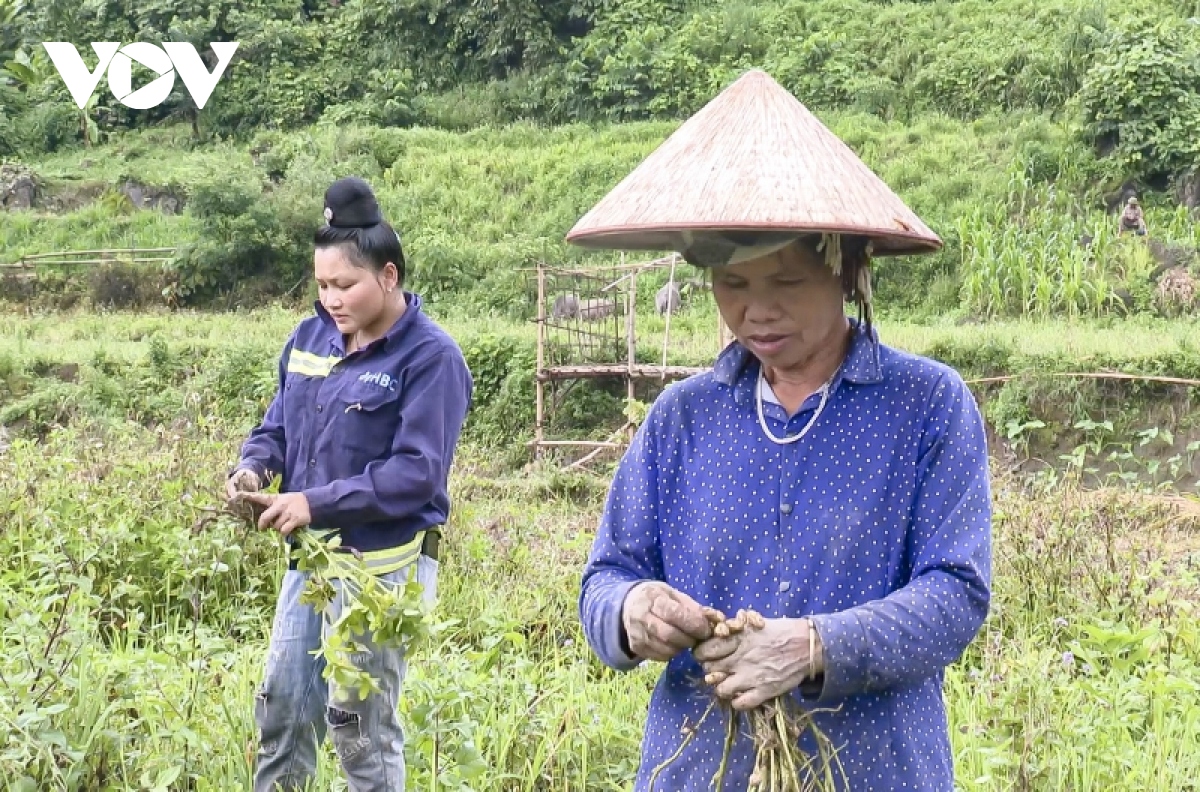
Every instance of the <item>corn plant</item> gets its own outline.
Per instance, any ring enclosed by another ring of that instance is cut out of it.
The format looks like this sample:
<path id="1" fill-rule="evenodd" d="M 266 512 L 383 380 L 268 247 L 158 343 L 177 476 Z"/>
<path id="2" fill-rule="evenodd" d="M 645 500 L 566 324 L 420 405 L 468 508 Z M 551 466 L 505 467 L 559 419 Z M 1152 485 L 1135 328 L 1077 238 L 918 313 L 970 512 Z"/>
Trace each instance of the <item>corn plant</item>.
<path id="1" fill-rule="evenodd" d="M 1012 317 L 1048 318 L 1062 316 L 1073 319 L 1104 316 L 1149 302 L 1146 289 L 1156 263 L 1144 238 L 1117 235 L 1112 216 L 1082 211 L 1071 199 L 1055 193 L 1053 188 L 1015 180 L 1006 207 L 976 207 L 959 218 L 955 226 L 961 243 L 962 302 L 971 312 L 989 318 Z M 1156 237 L 1194 248 L 1199 235 L 1183 210 L 1153 216 Z M 1122 290 L 1134 298 L 1135 306 L 1124 305 L 1117 295 Z"/>

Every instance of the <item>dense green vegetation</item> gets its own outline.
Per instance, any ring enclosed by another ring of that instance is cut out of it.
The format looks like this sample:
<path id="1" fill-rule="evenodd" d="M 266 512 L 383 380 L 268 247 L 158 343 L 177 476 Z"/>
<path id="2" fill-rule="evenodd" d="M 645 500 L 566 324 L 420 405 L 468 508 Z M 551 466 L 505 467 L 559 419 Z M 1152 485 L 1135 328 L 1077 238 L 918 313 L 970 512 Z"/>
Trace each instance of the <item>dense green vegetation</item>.
<path id="1" fill-rule="evenodd" d="M 99 152 L 72 149 L 33 163 L 47 206 L 58 200 L 80 208 L 64 211 L 14 211 L 0 215 L 0 248 L 10 260 L 34 252 L 78 248 L 185 245 L 177 265 L 168 275 L 184 302 L 207 301 L 255 276 L 282 292 L 310 270 L 309 237 L 320 216 L 321 194 L 332 179 L 353 172 L 375 184 L 385 212 L 401 228 L 416 287 L 429 299 L 454 298 L 484 311 L 529 311 L 518 269 L 537 260 L 579 260 L 583 254 L 561 241 L 575 220 L 671 132 L 671 122 L 640 122 L 593 130 L 583 125 L 545 129 L 525 125 L 461 132 L 323 126 L 295 133 L 260 132 L 248 146 L 229 144 L 181 152 L 179 139 L 152 132 L 138 133 Z M 1024 189 L 1028 158 L 1041 147 L 1057 151 L 1064 145 L 1062 132 L 1041 118 L 993 118 L 970 123 L 937 117 L 910 126 L 860 114 L 829 115 L 827 122 L 949 239 L 945 254 L 881 265 L 879 284 L 884 300 L 911 301 L 919 292 L 909 286 L 955 272 L 962 253 L 953 241 L 956 221 L 983 206 L 1005 207 L 1011 189 Z M 130 180 L 186 194 L 184 214 L 138 211 L 115 188 Z M 1093 206 L 1077 222 L 1099 229 L 1111 222 Z M 953 282 L 941 286 L 942 309 L 958 303 Z M 1170 209 L 1152 210 L 1151 221 L 1162 226 Z M 90 203 L 75 198 L 89 189 L 102 196 Z M 979 221 L 991 229 L 1007 218 L 988 216 Z"/>
<path id="2" fill-rule="evenodd" d="M 908 121 L 916 114 L 936 112 L 963 119 L 1020 109 L 1075 115 L 1088 124 L 1091 137 L 1104 139 L 1123 123 L 1118 149 L 1147 158 L 1143 169 L 1172 168 L 1195 156 L 1196 76 L 1195 0 L 1150 0 L 1136 5 L 1075 0 L 926 2 L 779 0 L 701 3 L 690 0 L 516 0 L 487 4 L 457 0 L 344 0 L 251 0 L 237 8 L 211 0 L 110 0 L 82 5 L 56 0 L 33 4 L 4 0 L 11 16 L 0 55 L 25 54 L 4 105 L 12 104 L 10 146 L 24 134 L 32 144 L 58 145 L 81 131 L 78 115 L 37 43 L 44 41 L 186 40 L 203 49 L 210 41 L 239 41 L 239 53 L 211 108 L 197 114 L 182 86 L 155 114 L 132 113 L 105 95 L 88 112 L 100 133 L 177 117 L 193 119 L 201 136 L 239 134 L 329 120 L 458 128 L 529 118 L 548 123 L 681 117 L 694 111 L 745 67 L 764 67 L 811 107 L 826 110 L 844 107 Z"/>
<path id="3" fill-rule="evenodd" d="M 610 257 L 584 254 L 561 241 L 573 222 L 671 132 L 673 122 L 640 122 L 593 129 L 580 125 L 549 129 L 520 125 L 467 132 L 322 126 L 294 133 L 260 132 L 249 145 L 221 144 L 180 152 L 179 129 L 134 133 L 97 151 L 73 149 L 32 162 L 44 208 L 0 213 L 0 257 L 11 261 L 28 254 L 67 249 L 179 246 L 178 256 L 161 274 L 145 273 L 141 290 L 125 290 L 162 304 L 165 287 L 171 302 L 187 305 L 257 304 L 267 295 L 305 295 L 294 287 L 309 275 L 311 231 L 320 218 L 321 194 L 332 180 L 348 173 L 360 174 L 375 184 L 384 209 L 402 230 L 415 288 L 430 300 L 453 300 L 480 313 L 532 317 L 532 292 L 521 270 L 537 261 L 593 261 Z M 1154 309 L 1152 277 L 1169 248 L 1182 250 L 1181 263 L 1195 258 L 1199 231 L 1187 209 L 1167 200 L 1147 201 L 1147 216 L 1157 248 L 1115 244 L 1115 220 L 1103 204 L 1065 187 L 1084 184 L 1088 155 L 1057 126 L 1040 116 L 994 116 L 970 122 L 931 116 L 909 124 L 848 112 L 827 114 L 827 124 L 855 148 L 947 242 L 940 255 L 879 262 L 877 284 L 881 304 L 941 314 L 958 309 L 977 314 L 1101 314 Z M 133 207 L 122 186 L 152 185 L 182 202 L 182 214 Z M 1041 282 L 1043 296 L 1027 304 L 1028 284 Z M 62 285 L 49 274 L 43 283 L 57 296 Z M 1077 245 L 1083 234 L 1096 238 L 1090 250 Z M 3 290 L 10 297 L 24 293 L 15 282 Z M 1046 182 L 1046 173 L 1065 173 L 1058 183 Z M 76 277 L 74 287 L 86 294 L 89 284 Z M 92 292 L 99 303 L 111 302 L 106 292 Z"/>
<path id="4" fill-rule="evenodd" d="M 8 737 L 0 747 L 0 771 L 14 790 L 225 790 L 247 788 L 255 736 L 252 714 L 282 557 L 275 539 L 203 520 L 219 500 L 222 474 L 271 394 L 274 355 L 295 314 L 272 310 L 253 314 L 80 314 L 0 319 L 0 526 L 0 723 Z M 1192 476 L 1196 443 L 1172 461 L 1170 395 L 1178 412 L 1187 415 L 1186 391 L 1145 384 L 1159 413 L 1131 411 L 1127 400 L 1077 390 L 1082 439 L 1056 473 L 1014 474 L 999 444 L 995 461 L 996 585 L 993 615 L 962 661 L 949 668 L 946 690 L 959 786 L 965 790 L 1186 789 L 1200 773 L 1200 641 L 1195 616 L 1200 530 Z M 402 708 L 413 787 L 453 790 L 627 789 L 635 766 L 645 708 L 657 667 L 622 676 L 604 670 L 588 651 L 575 616 L 578 576 L 604 496 L 606 479 L 547 465 L 516 472 L 498 452 L 516 446 L 493 435 L 504 398 L 528 405 L 529 376 L 496 386 L 485 350 L 529 335 L 516 325 L 495 334 L 446 315 L 480 375 L 482 400 L 451 480 L 455 508 L 442 553 L 438 636 L 415 659 Z M 952 359 L 973 376 L 1001 371 L 1019 361 L 1124 359 L 1126 367 L 1200 372 L 1200 337 L 1195 326 L 1001 323 L 963 328 L 919 326 L 884 320 L 882 330 L 892 343 Z M 1070 391 L 1010 391 L 992 419 L 1022 420 L 1012 437 L 1024 440 L 1037 416 L 1053 422 Z M 1081 490 L 1089 468 L 1110 466 L 1107 490 Z M 338 789 L 336 762 L 326 746 L 321 789 Z M 708 340 L 693 329 L 682 346 L 698 356 Z"/>
<path id="5" fill-rule="evenodd" d="M 690 114 L 748 67 L 763 67 L 819 114 L 939 232 L 948 244 L 941 255 L 885 264 L 879 278 L 882 301 L 938 315 L 957 309 L 978 315 L 1080 314 L 1191 309 L 1154 304 L 1153 283 L 1164 267 L 1193 262 L 1197 231 L 1191 212 L 1200 201 L 1200 8 L 1191 0 L 1154 0 L 1138 4 L 1018 0 L 923 3 L 808 1 L 694 3 L 635 0 L 532 2 L 254 0 L 237 8 L 207 0 L 114 0 L 85 4 L 1 0 L 0 156 L 9 159 L 0 189 L 24 173 L 37 186 L 34 207 L 0 214 L 0 263 L 61 248 L 179 246 L 180 251 L 160 283 L 91 289 L 98 303 L 154 298 L 184 305 L 248 304 L 292 290 L 308 270 L 307 244 L 325 186 L 336 176 L 356 172 L 378 185 L 385 208 L 403 230 L 419 286 L 427 296 L 469 303 L 479 312 L 530 313 L 518 270 L 537 258 L 578 259 L 561 241 L 573 221 Z M 153 111 L 131 111 L 114 100 L 103 81 L 86 110 L 75 107 L 39 41 L 187 40 L 204 50 L 212 40 L 239 40 L 239 52 L 205 108 L 197 113 L 180 81 L 168 101 Z M 1143 193 L 1155 246 L 1148 257 L 1110 247 L 1114 206 L 1133 188 Z M 130 189 L 169 198 L 169 207 L 137 212 Z M 1091 249 L 1075 244 L 1084 236 L 1099 240 Z M 7 283 L 5 295 L 29 295 Z"/>
<path id="6" fill-rule="evenodd" d="M 998 449 L 1029 469 L 1073 470 L 1090 483 L 1112 485 L 1126 481 L 1191 490 L 1200 476 L 1200 430 L 1193 386 L 1153 379 L 1169 377 L 1200 381 L 1200 326 L 1196 322 L 1147 318 L 1072 322 L 995 321 L 985 324 L 915 323 L 893 311 L 878 319 L 884 342 L 938 359 L 962 371 L 980 400 Z M 203 415 L 212 420 L 239 421 L 243 431 L 276 387 L 276 362 L 283 340 L 304 312 L 273 309 L 215 315 L 191 312 L 50 314 L 0 319 L 0 425 L 12 435 L 38 439 L 79 419 L 138 423 L 145 427 L 169 425 L 181 415 Z M 429 310 L 459 340 L 476 381 L 476 398 L 465 432 L 467 441 L 487 450 L 495 464 L 516 470 L 532 459 L 525 444 L 533 435 L 536 332 L 532 324 L 493 320 L 481 323 L 470 311 L 433 305 Z M 569 391 L 547 430 L 556 437 L 602 438 L 624 423 L 625 389 L 621 382 L 601 381 Z M 667 362 L 672 365 L 709 366 L 716 350 L 714 309 L 709 296 L 702 295 L 672 317 Z M 662 362 L 663 318 L 645 316 L 639 326 L 637 357 L 642 364 Z M 646 381 L 637 392 L 638 400 L 651 401 L 663 384 Z M 1104 372 L 1136 379 L 1099 379 L 1069 375 Z"/>

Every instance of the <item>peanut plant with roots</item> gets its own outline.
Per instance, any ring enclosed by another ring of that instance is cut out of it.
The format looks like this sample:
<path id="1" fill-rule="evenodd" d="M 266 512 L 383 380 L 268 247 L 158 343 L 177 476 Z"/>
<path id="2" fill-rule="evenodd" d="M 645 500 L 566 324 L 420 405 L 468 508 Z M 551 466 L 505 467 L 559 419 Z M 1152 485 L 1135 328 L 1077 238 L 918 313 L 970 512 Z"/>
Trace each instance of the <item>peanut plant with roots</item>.
<path id="1" fill-rule="evenodd" d="M 377 680 L 351 663 L 350 656 L 367 650 L 366 639 L 379 648 L 403 648 L 407 655 L 431 636 L 433 623 L 430 609 L 423 599 L 423 587 L 414 574 L 409 576 L 403 586 L 394 587 L 383 584 L 364 564 L 361 553 L 355 548 L 343 546 L 340 537 L 318 538 L 313 531 L 301 529 L 292 533 L 296 544 L 288 550 L 298 556 L 298 569 L 311 573 L 300 601 L 322 614 L 326 614 L 338 597 L 342 597 L 341 608 L 329 631 L 323 636 L 319 652 L 324 661 L 323 677 L 333 682 L 335 688 L 362 699 L 381 692 Z M 244 499 L 246 494 L 240 492 L 226 503 L 221 516 L 242 521 L 253 527 L 264 509 Z M 278 491 L 279 480 L 277 476 L 266 492 Z"/>
<path id="2" fill-rule="evenodd" d="M 650 780 L 651 790 L 664 769 L 677 760 L 712 712 L 719 711 L 725 716 L 726 730 L 721 759 L 711 784 L 716 792 L 723 792 L 730 759 L 740 730 L 746 728 L 754 749 L 754 763 L 749 782 L 750 792 L 833 792 L 845 786 L 845 775 L 832 742 L 817 725 L 812 712 L 798 705 L 789 693 L 776 697 L 744 713 L 715 696 L 696 724 L 685 729 L 685 738 L 675 753 L 655 769 Z M 714 608 L 704 608 L 716 637 L 727 637 L 749 630 L 760 630 L 766 625 L 762 614 L 742 608 L 732 619 Z M 800 741 L 806 733 L 811 733 L 817 745 L 816 756 L 810 755 L 800 748 Z M 705 675 L 704 684 L 716 686 L 727 677 L 718 671 Z M 840 787 L 835 779 L 835 769 L 843 781 Z"/>

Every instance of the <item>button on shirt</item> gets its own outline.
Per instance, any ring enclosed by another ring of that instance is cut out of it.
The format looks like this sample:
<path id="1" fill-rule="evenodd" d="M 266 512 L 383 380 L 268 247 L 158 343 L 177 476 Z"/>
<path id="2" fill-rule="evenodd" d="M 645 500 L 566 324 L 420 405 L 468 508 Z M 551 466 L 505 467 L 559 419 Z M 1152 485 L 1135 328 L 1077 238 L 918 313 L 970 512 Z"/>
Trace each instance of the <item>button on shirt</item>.
<path id="1" fill-rule="evenodd" d="M 596 655 L 611 668 L 628 670 L 640 663 L 622 650 L 621 608 L 627 591 L 639 580 L 660 580 L 731 617 L 742 607 L 756 610 L 766 617 L 811 617 L 824 646 L 825 674 L 791 694 L 806 708 L 842 708 L 814 717 L 836 747 L 852 790 L 953 790 L 953 761 L 941 691 L 944 667 L 957 660 L 980 628 L 990 606 L 991 502 L 985 429 L 974 398 L 957 373 L 938 362 L 891 349 L 854 323 L 848 356 L 832 381 L 827 403 L 803 440 L 782 446 L 764 436 L 755 402 L 759 365 L 736 341 L 720 355 L 712 371 L 672 384 L 656 399 L 617 470 L 583 577 L 579 607 L 585 635 Z M 667 663 L 651 696 L 635 790 L 646 790 L 651 772 L 675 752 L 684 738 L 681 727 L 697 723 L 711 698 L 700 666 L 687 650 Z M 660 775 L 655 789 L 707 792 L 723 751 L 724 722 L 711 716 L 690 744 Z M 764 393 L 764 419 L 777 439 L 800 432 L 813 417 L 820 400 L 815 393 L 790 420 L 779 404 Z M 753 766 L 752 745 L 744 736 L 735 743 L 726 789 L 744 789 Z M 812 753 L 815 746 L 807 736 L 800 746 Z"/>

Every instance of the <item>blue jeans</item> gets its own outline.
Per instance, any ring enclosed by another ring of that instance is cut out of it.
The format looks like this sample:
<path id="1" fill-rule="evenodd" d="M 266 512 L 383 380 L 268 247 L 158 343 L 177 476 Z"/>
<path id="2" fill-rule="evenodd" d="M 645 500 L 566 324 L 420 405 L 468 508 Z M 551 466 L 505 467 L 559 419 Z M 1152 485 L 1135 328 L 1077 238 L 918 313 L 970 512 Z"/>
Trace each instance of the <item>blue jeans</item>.
<path id="1" fill-rule="evenodd" d="M 398 792 L 405 789 L 404 734 L 396 711 L 408 660 L 401 649 L 377 650 L 351 654 L 351 661 L 377 680 L 383 694 L 369 694 L 365 701 L 352 700 L 331 705 L 331 685 L 322 678 L 325 661 L 312 653 L 320 648 L 321 635 L 339 616 L 344 601 L 340 586 L 334 581 L 337 594 L 323 618 L 311 606 L 298 602 L 310 573 L 288 569 L 281 584 L 264 677 L 256 698 L 254 712 L 260 736 L 253 792 L 300 791 L 316 779 L 318 746 L 329 732 L 351 792 Z M 429 604 L 435 600 L 438 562 L 422 554 L 414 566 Z M 413 565 L 379 577 L 392 585 L 405 583 Z"/>

